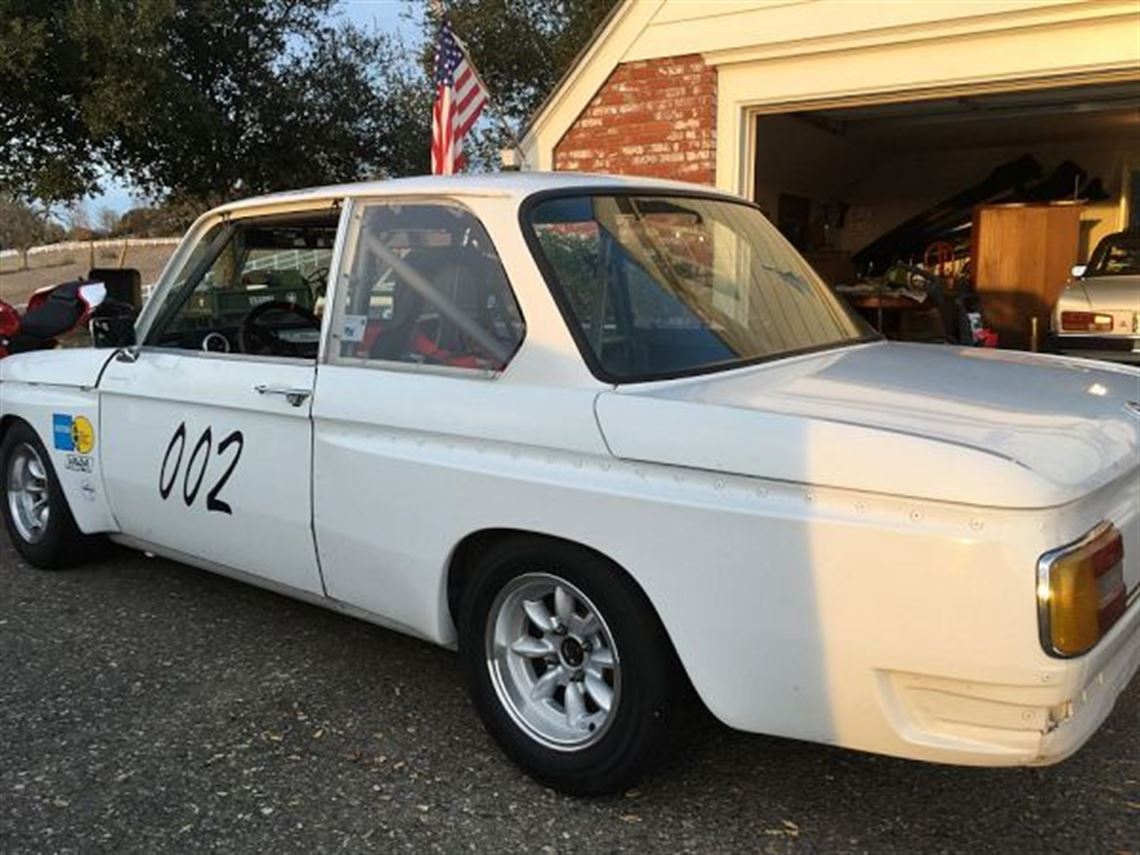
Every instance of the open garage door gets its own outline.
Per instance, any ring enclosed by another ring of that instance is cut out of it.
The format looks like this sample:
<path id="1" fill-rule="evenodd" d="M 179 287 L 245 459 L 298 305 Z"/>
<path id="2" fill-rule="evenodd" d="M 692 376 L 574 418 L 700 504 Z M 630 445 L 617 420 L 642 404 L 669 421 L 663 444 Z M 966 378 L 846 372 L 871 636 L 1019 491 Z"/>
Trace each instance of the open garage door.
<path id="1" fill-rule="evenodd" d="M 997 328 L 1002 346 L 1033 346 L 1033 329 L 1044 333 L 1047 315 L 1075 263 L 1084 262 L 1101 237 L 1137 224 L 1140 202 L 1140 81 L 1076 86 L 789 111 L 755 116 L 754 199 L 832 285 L 869 287 L 889 277 L 922 287 L 921 277 L 907 277 L 906 267 L 936 269 L 955 297 L 972 284 L 989 323 Z M 959 306 L 946 305 L 940 327 L 905 330 L 910 312 L 889 331 L 905 338 L 957 338 Z"/>

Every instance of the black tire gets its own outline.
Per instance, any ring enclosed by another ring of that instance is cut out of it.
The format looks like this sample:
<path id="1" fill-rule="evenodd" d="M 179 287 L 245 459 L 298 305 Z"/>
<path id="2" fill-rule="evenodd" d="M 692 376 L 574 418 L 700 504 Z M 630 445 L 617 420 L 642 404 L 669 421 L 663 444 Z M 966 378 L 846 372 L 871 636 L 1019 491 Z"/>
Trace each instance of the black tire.
<path id="1" fill-rule="evenodd" d="M 625 789 L 667 756 L 673 731 L 689 699 L 689 685 L 671 643 L 645 595 L 620 568 L 596 554 L 570 544 L 538 538 L 517 538 L 494 547 L 475 564 L 462 595 L 459 611 L 459 645 L 462 667 L 474 704 L 491 736 L 499 743 L 510 758 L 541 783 L 572 795 L 602 795 Z M 514 579 L 539 571 L 563 579 L 588 597 L 604 621 L 620 654 L 621 688 L 599 740 L 573 751 L 549 747 L 517 722 L 496 689 L 487 651 L 487 633 L 497 598 Z"/>
<path id="2" fill-rule="evenodd" d="M 90 556 L 95 539 L 82 534 L 77 527 L 53 467 L 50 457 L 36 433 L 29 425 L 21 421 L 12 424 L 6 432 L 0 446 L 0 508 L 6 529 L 16 549 L 27 562 L 41 569 L 59 569 L 76 565 Z M 45 471 L 48 506 L 48 519 L 41 536 L 34 541 L 26 538 L 15 521 L 9 498 L 9 475 L 14 456 L 25 445 L 35 451 Z"/>

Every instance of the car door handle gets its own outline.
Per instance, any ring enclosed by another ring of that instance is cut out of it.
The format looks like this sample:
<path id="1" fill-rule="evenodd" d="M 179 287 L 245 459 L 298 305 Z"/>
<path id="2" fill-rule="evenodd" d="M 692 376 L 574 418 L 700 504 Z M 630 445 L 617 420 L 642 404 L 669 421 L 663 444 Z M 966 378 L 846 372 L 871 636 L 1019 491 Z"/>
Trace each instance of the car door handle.
<path id="1" fill-rule="evenodd" d="M 259 394 L 264 395 L 279 395 L 284 396 L 289 403 L 295 407 L 301 406 L 312 394 L 311 390 L 300 388 L 296 388 L 272 386 L 265 384 L 259 384 L 254 386 L 254 390 Z"/>

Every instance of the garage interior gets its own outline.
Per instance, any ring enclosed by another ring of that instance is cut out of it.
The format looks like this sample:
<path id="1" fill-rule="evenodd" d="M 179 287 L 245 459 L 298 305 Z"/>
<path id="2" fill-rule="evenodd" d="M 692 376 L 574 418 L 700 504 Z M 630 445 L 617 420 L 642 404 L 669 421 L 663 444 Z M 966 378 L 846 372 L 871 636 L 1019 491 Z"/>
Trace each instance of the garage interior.
<path id="1" fill-rule="evenodd" d="M 1129 81 L 763 114 L 755 118 L 754 200 L 829 282 L 891 338 L 1037 348 L 1047 330 L 1049 312 L 1075 264 L 1083 263 L 1102 236 L 1127 228 L 1140 228 L 1140 81 Z"/>

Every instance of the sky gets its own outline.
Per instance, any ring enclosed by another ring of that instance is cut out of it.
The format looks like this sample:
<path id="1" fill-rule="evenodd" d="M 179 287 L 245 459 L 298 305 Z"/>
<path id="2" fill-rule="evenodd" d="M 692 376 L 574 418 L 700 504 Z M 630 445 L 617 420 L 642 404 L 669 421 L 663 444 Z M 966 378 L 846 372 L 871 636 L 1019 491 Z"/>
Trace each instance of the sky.
<path id="1" fill-rule="evenodd" d="M 417 23 L 407 18 L 409 4 L 400 0 L 339 0 L 332 10 L 330 17 L 333 21 L 346 20 L 363 27 L 375 27 L 384 32 L 401 37 L 409 48 L 416 48 L 422 37 Z M 108 208 L 120 214 L 133 207 L 145 203 L 145 199 L 132 195 L 131 189 L 113 178 L 109 177 L 102 180 L 103 192 L 83 201 L 93 218 L 102 208 Z"/>

